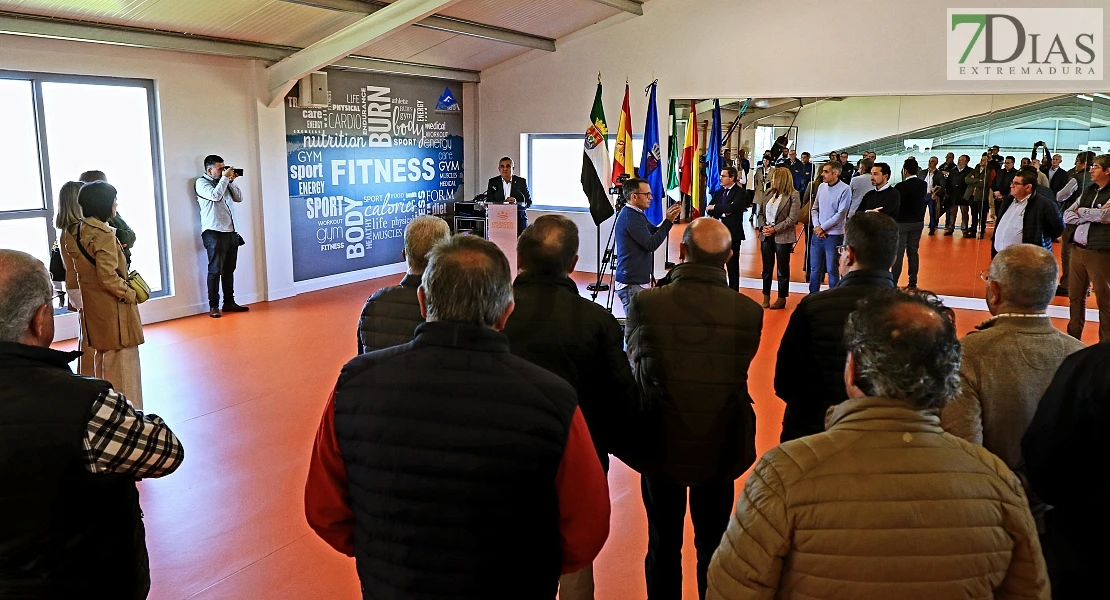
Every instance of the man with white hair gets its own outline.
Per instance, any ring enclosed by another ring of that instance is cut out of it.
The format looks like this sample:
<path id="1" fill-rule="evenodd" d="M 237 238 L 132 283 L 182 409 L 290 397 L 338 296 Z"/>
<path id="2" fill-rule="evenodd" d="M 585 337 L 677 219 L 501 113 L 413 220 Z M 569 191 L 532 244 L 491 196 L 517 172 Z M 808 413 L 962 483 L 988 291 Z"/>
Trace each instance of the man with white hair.
<path id="1" fill-rule="evenodd" d="M 0 522 L 0 596 L 7 598 L 71 598 L 97 596 L 125 599 L 146 598 L 150 585 L 150 572 L 136 480 L 169 475 L 183 462 L 181 443 L 159 417 L 138 411 L 106 381 L 75 376 L 68 365 L 82 353 L 51 350 L 54 333 L 54 291 L 49 273 L 40 261 L 20 251 L 0 249 L 0 432 L 0 505 L 6 514 Z"/>
<path id="2" fill-rule="evenodd" d="M 942 425 L 947 432 L 984 447 L 999 457 L 1019 475 L 1023 475 L 1021 440 L 1036 413 L 1041 398 L 1059 367 L 1067 356 L 1084 348 L 1084 344 L 1053 326 L 1046 310 L 1054 296 L 1058 272 L 1054 254 L 1033 244 L 1017 244 L 1006 248 L 996 255 L 984 277 L 986 284 L 986 302 L 992 316 L 962 340 L 962 356 L 960 368 L 961 391 L 942 411 Z M 1027 486 L 1026 495 L 1042 532 L 1045 506 Z"/>
<path id="3" fill-rule="evenodd" d="M 415 218 L 405 227 L 402 257 L 407 263 L 407 272 L 398 285 L 382 288 L 367 299 L 360 317 L 358 327 L 358 354 L 364 353 L 406 343 L 413 339 L 416 327 L 424 322 L 417 298 L 417 292 L 428 261 L 427 256 L 436 244 L 449 238 L 451 234 L 447 221 L 435 216 L 424 215 Z"/>

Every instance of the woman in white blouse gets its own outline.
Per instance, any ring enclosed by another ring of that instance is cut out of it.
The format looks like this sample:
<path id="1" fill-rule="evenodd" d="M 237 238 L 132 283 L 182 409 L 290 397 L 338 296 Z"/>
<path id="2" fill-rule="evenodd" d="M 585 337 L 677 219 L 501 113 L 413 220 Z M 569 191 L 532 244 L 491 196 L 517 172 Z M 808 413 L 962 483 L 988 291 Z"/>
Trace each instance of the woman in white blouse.
<path id="1" fill-rule="evenodd" d="M 801 206 L 799 193 L 794 189 L 792 173 L 786 168 L 776 168 L 771 171 L 770 183 L 765 200 L 757 209 L 757 229 L 762 255 L 763 299 L 762 306 L 773 310 L 785 308 L 789 289 L 790 263 L 790 255 L 797 240 L 796 227 Z M 777 262 L 778 298 L 774 304 L 770 303 L 772 274 Z"/>

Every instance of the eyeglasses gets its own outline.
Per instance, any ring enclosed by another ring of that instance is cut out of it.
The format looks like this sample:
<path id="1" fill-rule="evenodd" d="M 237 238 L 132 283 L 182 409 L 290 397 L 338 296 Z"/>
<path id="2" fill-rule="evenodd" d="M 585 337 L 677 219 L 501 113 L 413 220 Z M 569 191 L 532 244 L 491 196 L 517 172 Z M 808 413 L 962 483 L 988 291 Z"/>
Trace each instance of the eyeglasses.
<path id="1" fill-rule="evenodd" d="M 980 270 L 979 276 L 984 282 L 988 282 L 992 280 L 991 279 L 989 269 L 985 269 L 981 271 Z"/>
<path id="2" fill-rule="evenodd" d="M 848 245 L 840 245 L 836 247 L 836 249 L 838 253 L 842 253 L 848 250 L 851 247 Z"/>
<path id="3" fill-rule="evenodd" d="M 649 192 L 633 192 L 633 194 L 647 196 L 649 199 L 653 197 L 652 192 L 648 191 Z"/>

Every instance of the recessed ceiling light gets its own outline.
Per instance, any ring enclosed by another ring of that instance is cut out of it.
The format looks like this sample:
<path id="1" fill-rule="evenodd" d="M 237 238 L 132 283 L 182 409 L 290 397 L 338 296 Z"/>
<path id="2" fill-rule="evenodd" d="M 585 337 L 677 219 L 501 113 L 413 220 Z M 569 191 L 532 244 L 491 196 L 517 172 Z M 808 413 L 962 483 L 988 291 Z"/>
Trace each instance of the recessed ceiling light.
<path id="1" fill-rule="evenodd" d="M 1078 97 L 1077 98 L 1088 101 L 1093 101 L 1093 97 L 1081 94 L 1076 96 Z"/>

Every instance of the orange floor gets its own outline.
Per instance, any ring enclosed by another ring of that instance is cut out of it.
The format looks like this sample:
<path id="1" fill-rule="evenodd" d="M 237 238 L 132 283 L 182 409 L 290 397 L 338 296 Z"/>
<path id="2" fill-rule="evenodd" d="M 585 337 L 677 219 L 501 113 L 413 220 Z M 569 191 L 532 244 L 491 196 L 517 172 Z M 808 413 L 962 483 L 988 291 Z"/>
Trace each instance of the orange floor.
<path id="1" fill-rule="evenodd" d="M 380 286 L 394 283 L 399 277 L 389 277 L 253 306 L 251 312 L 215 320 L 202 315 L 145 327 L 147 342 L 141 349 L 146 409 L 164 417 L 184 443 L 187 458 L 179 471 L 169 477 L 140 483 L 152 568 L 152 600 L 214 599 L 327 600 L 357 599 L 360 593 L 353 561 L 334 552 L 311 532 L 304 520 L 302 494 L 311 446 L 322 408 L 342 365 L 355 353 L 355 322 L 364 299 Z M 637 475 L 615 460 L 609 478 L 613 511 L 611 535 L 595 566 L 598 600 L 644 599 L 643 563 L 647 534 Z M 775 352 L 790 313 L 800 296 L 792 296 L 787 310 L 766 312 L 763 342 L 749 373 L 758 420 L 757 446 L 762 453 L 777 443 L 783 407 L 771 390 Z M 691 528 L 687 526 L 684 599 L 696 598 Z M 986 313 L 957 310 L 960 333 L 970 330 Z M 1094 343 L 1097 324 L 1088 324 L 1083 341 Z M 583 273 L 576 277 L 582 284 L 591 277 Z M 743 291 L 756 298 L 758 291 Z M 70 341 L 58 347 L 73 348 Z"/>

